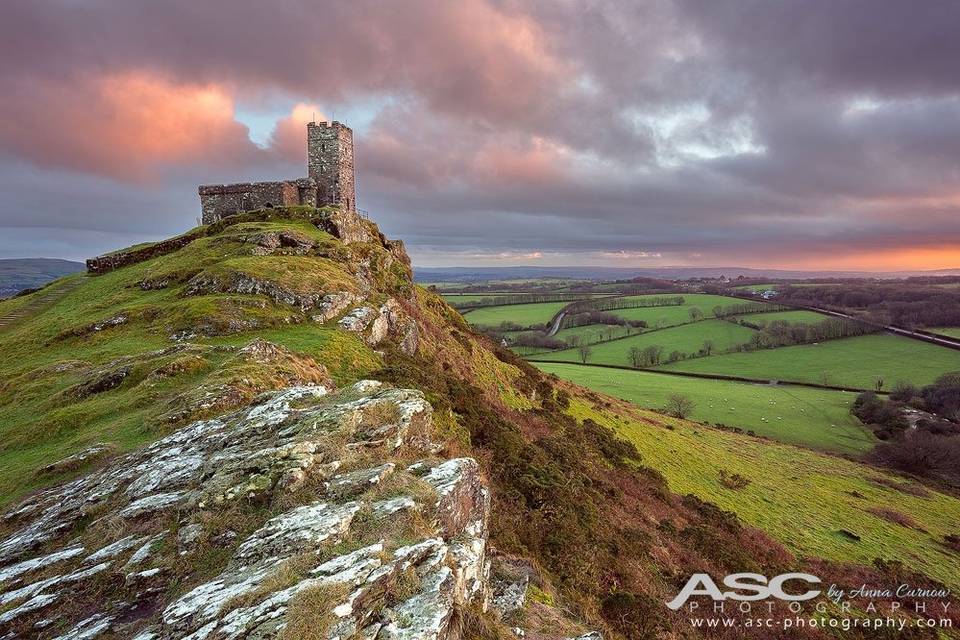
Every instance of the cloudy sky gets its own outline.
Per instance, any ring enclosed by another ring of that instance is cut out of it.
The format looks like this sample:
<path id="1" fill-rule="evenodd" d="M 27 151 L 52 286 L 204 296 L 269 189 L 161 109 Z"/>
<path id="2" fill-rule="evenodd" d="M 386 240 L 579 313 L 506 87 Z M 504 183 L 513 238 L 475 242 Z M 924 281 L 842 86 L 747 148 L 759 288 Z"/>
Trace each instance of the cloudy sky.
<path id="1" fill-rule="evenodd" d="M 345 120 L 356 132 L 358 201 L 391 237 L 402 237 L 418 265 L 730 265 L 827 269 L 912 269 L 960 266 L 960 1 L 843 0 L 615 1 L 413 0 L 202 0 L 4 0 L 0 31 L 0 257 L 84 257 L 133 243 L 172 235 L 194 225 L 199 212 L 196 184 L 299 176 L 305 173 L 304 123 L 312 118 Z"/>

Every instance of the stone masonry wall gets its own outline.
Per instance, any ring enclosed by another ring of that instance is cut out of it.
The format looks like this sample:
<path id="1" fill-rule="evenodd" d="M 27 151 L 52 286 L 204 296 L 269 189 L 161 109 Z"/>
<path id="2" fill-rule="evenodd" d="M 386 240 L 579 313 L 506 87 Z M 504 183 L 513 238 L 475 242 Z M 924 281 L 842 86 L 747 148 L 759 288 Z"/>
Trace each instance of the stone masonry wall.
<path id="1" fill-rule="evenodd" d="M 338 122 L 328 123 L 323 122 L 307 124 L 307 149 L 309 177 L 283 181 L 227 184 L 223 185 L 203 185 L 199 187 L 203 224 L 211 224 L 225 217 L 238 213 L 277 206 L 309 205 L 314 206 L 336 206 L 346 211 L 356 211 L 354 159 L 352 129 Z"/>
<path id="2" fill-rule="evenodd" d="M 335 205 L 351 211 L 356 208 L 353 138 L 352 129 L 338 122 L 328 123 L 308 123 L 308 176 L 316 182 L 318 191 L 318 201 L 322 204 Z"/>
<path id="3" fill-rule="evenodd" d="M 316 205 L 316 188 L 312 180 L 306 179 L 271 182 L 241 183 L 226 185 L 204 185 L 199 187 L 199 194 L 201 202 L 203 224 L 211 224 L 227 216 L 246 211 L 279 206 L 294 206 L 302 204 Z"/>

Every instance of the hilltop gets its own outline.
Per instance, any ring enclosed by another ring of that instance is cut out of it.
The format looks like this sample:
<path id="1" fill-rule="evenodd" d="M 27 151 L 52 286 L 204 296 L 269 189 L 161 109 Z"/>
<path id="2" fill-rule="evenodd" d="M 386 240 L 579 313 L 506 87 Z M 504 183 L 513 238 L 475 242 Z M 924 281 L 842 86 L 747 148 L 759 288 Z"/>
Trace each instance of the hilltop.
<path id="1" fill-rule="evenodd" d="M 594 638 L 700 637 L 702 633 L 663 606 L 694 573 L 813 571 L 828 583 L 893 582 L 957 588 L 960 560 L 947 543 L 960 516 L 960 499 L 851 461 L 644 411 L 546 375 L 476 332 L 439 296 L 414 284 L 406 251 L 367 220 L 344 221 L 333 208 L 291 207 L 233 215 L 169 241 L 113 253 L 95 275 L 73 274 L 36 293 L 0 303 L 4 314 L 36 305 L 0 333 L 0 490 L 6 511 L 0 533 L 0 633 L 34 637 L 240 638 L 307 637 L 419 638 L 511 638 L 518 627 L 531 639 Z M 759 637 L 741 629 L 707 636 Z M 830 637 L 810 628 L 801 637 Z"/>

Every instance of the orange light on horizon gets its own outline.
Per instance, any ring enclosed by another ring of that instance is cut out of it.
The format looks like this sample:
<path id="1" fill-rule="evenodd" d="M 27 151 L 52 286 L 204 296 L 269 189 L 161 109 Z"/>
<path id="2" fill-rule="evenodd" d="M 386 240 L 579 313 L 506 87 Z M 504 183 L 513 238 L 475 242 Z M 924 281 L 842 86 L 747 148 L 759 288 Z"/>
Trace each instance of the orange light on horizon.
<path id="1" fill-rule="evenodd" d="M 821 255 L 804 258 L 785 260 L 783 264 L 765 265 L 770 268 L 783 268 L 816 270 L 896 271 L 950 269 L 960 269 L 960 244 L 937 247 L 908 247 L 856 252 L 851 252 L 845 255 Z"/>

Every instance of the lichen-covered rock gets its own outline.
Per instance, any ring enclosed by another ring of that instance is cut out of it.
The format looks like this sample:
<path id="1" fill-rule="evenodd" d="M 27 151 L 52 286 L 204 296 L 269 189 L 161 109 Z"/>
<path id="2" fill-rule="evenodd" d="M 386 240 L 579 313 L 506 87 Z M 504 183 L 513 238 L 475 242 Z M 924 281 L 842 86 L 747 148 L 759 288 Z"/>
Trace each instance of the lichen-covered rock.
<path id="1" fill-rule="evenodd" d="M 264 295 L 278 303 L 290 305 L 306 312 L 318 305 L 326 295 L 323 291 L 308 293 L 298 292 L 272 281 L 245 273 L 233 271 L 223 275 L 203 273 L 198 274 L 188 281 L 185 291 L 186 295 L 203 295 L 219 293 L 229 293 L 251 295 Z"/>
<path id="2" fill-rule="evenodd" d="M 357 307 L 338 321 L 338 325 L 349 331 L 358 332 L 365 330 L 370 324 L 376 316 L 376 312 L 370 307 Z"/>
<path id="3" fill-rule="evenodd" d="M 304 255 L 314 247 L 314 240 L 299 232 L 291 230 L 284 230 L 277 232 L 272 231 L 259 233 L 246 237 L 245 241 L 254 245 L 251 251 L 253 255 L 263 256 L 278 253 L 286 255 Z"/>
<path id="4" fill-rule="evenodd" d="M 84 450 L 43 467 L 38 471 L 42 474 L 48 474 L 61 473 L 77 469 L 85 464 L 103 457 L 110 453 L 112 449 L 111 445 L 104 443 L 98 443 Z"/>
<path id="5" fill-rule="evenodd" d="M 391 298 L 377 309 L 366 306 L 358 307 L 340 319 L 338 324 L 346 330 L 358 333 L 363 333 L 364 340 L 371 346 L 376 346 L 389 337 L 393 337 L 402 352 L 411 355 L 415 353 L 419 342 L 419 330 L 415 321 L 405 312 L 400 304 L 395 299 Z"/>
<path id="6" fill-rule="evenodd" d="M 389 388 L 375 381 L 362 381 L 337 393 L 323 385 L 301 385 L 264 395 L 254 404 L 213 419 L 195 421 L 139 451 L 118 458 L 86 476 L 30 497 L 3 517 L 10 534 L 0 544 L 0 636 L 91 639 L 104 635 L 141 639 L 275 638 L 289 630 L 306 638 L 453 639 L 457 607 L 487 604 L 489 564 L 486 551 L 490 496 L 476 461 L 466 458 L 397 465 L 396 452 L 435 451 L 429 440 L 432 410 L 419 391 Z M 248 357 L 270 357 L 270 346 L 251 347 Z M 197 563 L 204 571 L 183 571 Z"/>
<path id="7" fill-rule="evenodd" d="M 258 394 L 272 389 L 293 386 L 322 386 L 330 390 L 335 386 L 327 369 L 309 357 L 294 353 L 282 346 L 257 338 L 241 348 L 218 369 L 208 376 L 209 381 L 174 399 L 171 403 L 170 411 L 162 416 L 163 421 L 169 423 L 182 423 L 188 420 L 219 413 L 247 404 Z M 255 365 L 257 376 L 249 374 L 250 365 Z"/>
<path id="8" fill-rule="evenodd" d="M 505 618 L 524 607 L 528 589 L 534 571 L 530 563 L 522 559 L 496 556 L 492 559 L 491 568 L 491 608 L 499 614 L 501 618 Z"/>
<path id="9" fill-rule="evenodd" d="M 312 321 L 323 323 L 342 313 L 347 308 L 360 300 L 360 296 L 347 291 L 341 291 L 328 294 L 323 297 L 311 316 Z"/>

